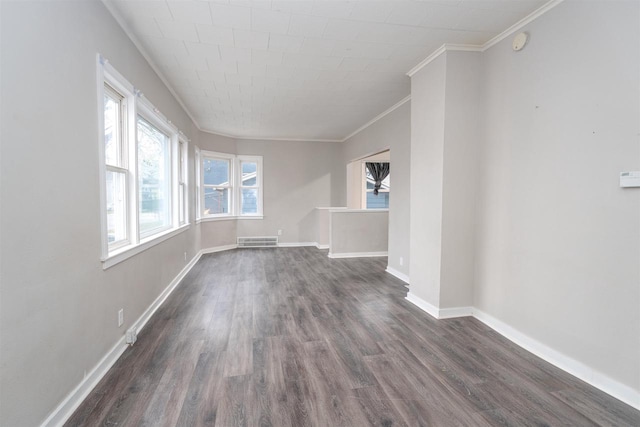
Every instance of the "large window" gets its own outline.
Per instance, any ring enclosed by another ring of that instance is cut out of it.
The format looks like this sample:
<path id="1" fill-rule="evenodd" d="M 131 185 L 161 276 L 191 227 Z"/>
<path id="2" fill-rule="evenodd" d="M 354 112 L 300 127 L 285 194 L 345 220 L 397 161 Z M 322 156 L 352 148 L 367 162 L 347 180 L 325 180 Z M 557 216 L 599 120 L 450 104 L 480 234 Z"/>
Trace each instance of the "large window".
<path id="1" fill-rule="evenodd" d="M 103 234 L 103 268 L 108 267 L 172 235 L 188 224 L 186 167 L 187 139 L 119 74 L 99 56 L 98 61 L 99 74 L 100 122 L 102 129 L 100 141 L 101 195 Z"/>
<path id="2" fill-rule="evenodd" d="M 238 217 L 253 218 L 262 218 L 262 156 L 239 156 L 222 153 L 196 150 L 197 172 L 200 178 L 197 187 L 199 202 L 197 206 L 199 219 L 218 219 Z"/>

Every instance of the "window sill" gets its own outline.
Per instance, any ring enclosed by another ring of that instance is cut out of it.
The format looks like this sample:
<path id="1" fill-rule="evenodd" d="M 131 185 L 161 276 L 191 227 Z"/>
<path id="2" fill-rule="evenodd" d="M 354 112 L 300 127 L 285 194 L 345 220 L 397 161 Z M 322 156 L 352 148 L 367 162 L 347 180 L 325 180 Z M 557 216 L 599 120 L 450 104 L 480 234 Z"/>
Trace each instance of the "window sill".
<path id="1" fill-rule="evenodd" d="M 220 216 L 204 217 L 197 220 L 196 223 L 205 222 L 217 221 L 234 220 L 261 220 L 265 218 L 261 215 L 257 215 L 255 216 Z"/>
<path id="2" fill-rule="evenodd" d="M 185 224 L 177 228 L 168 230 L 160 234 L 142 242 L 134 246 L 128 246 L 115 251 L 106 258 L 102 260 L 102 268 L 105 270 L 154 246 L 171 238 L 187 230 L 190 226 L 190 224 Z"/>

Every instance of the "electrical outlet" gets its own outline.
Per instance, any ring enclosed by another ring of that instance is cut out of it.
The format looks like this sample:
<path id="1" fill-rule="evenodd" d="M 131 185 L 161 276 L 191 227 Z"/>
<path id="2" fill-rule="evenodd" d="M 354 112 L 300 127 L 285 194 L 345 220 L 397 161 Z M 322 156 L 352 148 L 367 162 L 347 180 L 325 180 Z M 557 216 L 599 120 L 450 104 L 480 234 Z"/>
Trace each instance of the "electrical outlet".
<path id="1" fill-rule="evenodd" d="M 403 257 L 400 257 L 399 260 L 399 265 L 402 266 L 403 266 Z"/>
<path id="2" fill-rule="evenodd" d="M 279 229 L 277 233 L 278 233 L 278 236 L 281 236 L 283 231 L 282 229 Z"/>
<path id="3" fill-rule="evenodd" d="M 120 327 L 123 325 L 124 321 L 124 313 L 123 309 L 120 309 L 118 312 L 118 327 Z"/>
<path id="4" fill-rule="evenodd" d="M 184 261 L 187 261 L 187 253 L 185 250 L 184 255 Z"/>
<path id="5" fill-rule="evenodd" d="M 137 340 L 137 332 L 136 328 L 133 327 L 126 331 L 125 338 L 125 343 L 131 345 L 133 345 Z"/>

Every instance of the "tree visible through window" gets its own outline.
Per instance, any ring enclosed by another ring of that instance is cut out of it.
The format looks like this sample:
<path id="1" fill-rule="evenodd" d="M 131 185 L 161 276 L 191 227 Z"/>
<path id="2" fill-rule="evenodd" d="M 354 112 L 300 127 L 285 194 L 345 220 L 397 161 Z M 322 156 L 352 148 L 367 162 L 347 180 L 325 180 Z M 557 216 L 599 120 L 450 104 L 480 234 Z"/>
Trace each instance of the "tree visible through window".
<path id="1" fill-rule="evenodd" d="M 152 234 L 156 231 L 170 226 L 170 195 L 171 185 L 170 178 L 171 174 L 170 167 L 169 137 L 139 115 L 137 124 L 138 136 L 138 168 L 139 190 L 139 224 L 141 236 Z"/>

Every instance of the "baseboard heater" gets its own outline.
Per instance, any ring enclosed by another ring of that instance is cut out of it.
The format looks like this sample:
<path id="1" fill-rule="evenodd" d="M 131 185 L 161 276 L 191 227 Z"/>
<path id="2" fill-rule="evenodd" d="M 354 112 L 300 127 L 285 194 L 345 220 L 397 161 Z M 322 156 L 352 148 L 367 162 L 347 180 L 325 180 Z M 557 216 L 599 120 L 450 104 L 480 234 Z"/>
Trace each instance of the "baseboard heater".
<path id="1" fill-rule="evenodd" d="M 238 248 L 246 248 L 269 247 L 278 247 L 278 236 L 264 236 L 262 237 L 237 237 L 237 244 Z"/>

